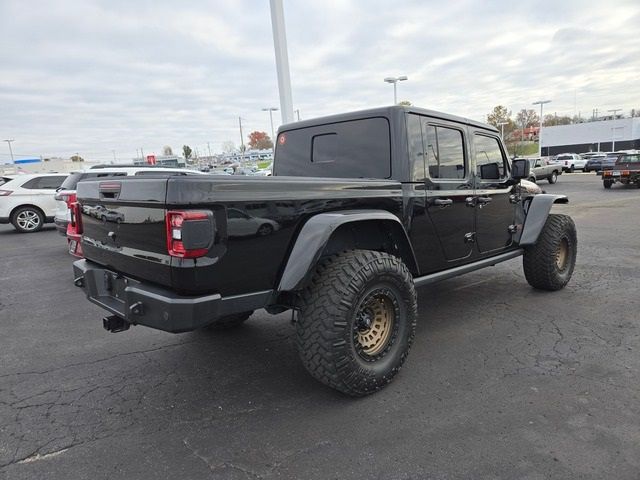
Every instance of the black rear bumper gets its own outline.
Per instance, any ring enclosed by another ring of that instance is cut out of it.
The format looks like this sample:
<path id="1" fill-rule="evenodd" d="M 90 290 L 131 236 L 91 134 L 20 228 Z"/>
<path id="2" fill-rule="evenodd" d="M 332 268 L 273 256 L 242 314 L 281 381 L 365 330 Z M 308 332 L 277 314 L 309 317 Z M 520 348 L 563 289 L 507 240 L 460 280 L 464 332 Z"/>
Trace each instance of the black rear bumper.
<path id="1" fill-rule="evenodd" d="M 66 237 L 67 233 L 68 221 L 66 220 L 62 220 L 58 218 L 54 218 L 54 223 L 59 234 Z"/>
<path id="2" fill-rule="evenodd" d="M 190 331 L 206 326 L 227 315 L 255 310 L 267 306 L 272 294 L 271 290 L 228 297 L 222 297 L 218 294 L 199 296 L 181 296 L 170 290 L 126 277 L 86 260 L 80 260 L 73 263 L 75 285 L 82 288 L 90 301 L 133 325 L 142 325 L 161 330 L 174 333 Z"/>

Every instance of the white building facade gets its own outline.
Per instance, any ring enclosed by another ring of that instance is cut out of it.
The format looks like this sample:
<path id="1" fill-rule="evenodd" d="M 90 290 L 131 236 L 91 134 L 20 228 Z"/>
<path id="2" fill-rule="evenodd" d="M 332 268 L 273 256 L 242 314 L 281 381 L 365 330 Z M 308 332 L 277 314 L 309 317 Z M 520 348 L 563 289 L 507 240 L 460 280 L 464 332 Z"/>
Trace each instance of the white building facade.
<path id="1" fill-rule="evenodd" d="M 593 151 L 605 152 L 634 149 L 640 149 L 640 117 L 628 118 L 547 127 L 543 127 L 541 136 L 542 152 L 543 156 L 556 155 L 562 153 L 581 153 Z"/>

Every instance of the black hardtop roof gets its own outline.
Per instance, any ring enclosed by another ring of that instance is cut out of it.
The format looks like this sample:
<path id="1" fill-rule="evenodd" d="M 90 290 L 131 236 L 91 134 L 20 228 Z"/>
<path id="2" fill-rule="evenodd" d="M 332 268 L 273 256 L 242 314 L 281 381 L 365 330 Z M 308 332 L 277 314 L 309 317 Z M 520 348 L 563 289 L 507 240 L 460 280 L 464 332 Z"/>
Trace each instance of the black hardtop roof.
<path id="1" fill-rule="evenodd" d="M 499 132 L 496 128 L 491 125 L 463 117 L 412 106 L 387 106 L 380 107 L 314 118 L 297 122 L 285 124 L 279 127 L 278 132 L 319 125 L 346 121 L 369 117 L 380 116 L 391 118 L 400 111 L 419 114 L 485 129 L 494 132 Z"/>

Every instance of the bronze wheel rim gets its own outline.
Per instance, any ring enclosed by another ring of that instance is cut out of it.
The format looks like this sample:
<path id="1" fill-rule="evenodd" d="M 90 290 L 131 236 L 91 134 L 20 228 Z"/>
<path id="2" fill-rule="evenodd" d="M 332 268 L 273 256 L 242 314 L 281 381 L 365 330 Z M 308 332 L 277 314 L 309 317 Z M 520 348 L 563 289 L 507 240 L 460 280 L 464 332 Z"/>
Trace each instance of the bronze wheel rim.
<path id="1" fill-rule="evenodd" d="M 569 247 L 567 239 L 563 238 L 560 243 L 557 250 L 556 255 L 556 265 L 559 270 L 563 270 L 566 268 L 569 255 Z"/>
<path id="2" fill-rule="evenodd" d="M 389 345 L 396 322 L 396 305 L 389 292 L 384 290 L 377 290 L 372 292 L 362 301 L 356 314 L 355 331 L 354 339 L 358 350 L 363 356 L 371 358 L 379 356 L 386 350 Z"/>

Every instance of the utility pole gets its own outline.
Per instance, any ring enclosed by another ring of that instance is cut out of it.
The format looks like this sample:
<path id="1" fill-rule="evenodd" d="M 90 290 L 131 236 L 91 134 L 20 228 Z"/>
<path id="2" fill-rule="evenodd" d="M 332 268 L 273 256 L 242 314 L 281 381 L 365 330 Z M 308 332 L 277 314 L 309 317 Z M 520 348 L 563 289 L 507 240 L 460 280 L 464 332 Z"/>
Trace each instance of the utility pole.
<path id="1" fill-rule="evenodd" d="M 116 161 L 116 151 L 114 150 L 112 150 L 113 156 L 113 162 L 115 165 Z"/>
<path id="2" fill-rule="evenodd" d="M 210 142 L 207 142 L 208 151 L 209 157 L 209 161 L 211 161 L 211 155 Z"/>
<path id="3" fill-rule="evenodd" d="M 6 139 L 2 141 L 8 142 L 7 143 L 9 148 L 11 158 L 11 162 L 14 163 L 14 158 L 11 146 L 11 143 L 15 141 L 14 139 Z"/>
<path id="4" fill-rule="evenodd" d="M 293 122 L 293 106 L 287 47 L 283 5 L 282 0 L 270 0 L 271 16 L 274 44 L 280 102 L 280 108 L 282 116 L 282 123 L 284 124 Z"/>
<path id="5" fill-rule="evenodd" d="M 298 109 L 296 109 L 295 112 L 297 116 L 297 120 L 299 123 L 300 119 L 300 110 Z"/>
<path id="6" fill-rule="evenodd" d="M 542 137 L 543 115 L 543 105 L 551 102 L 551 100 L 542 100 L 534 102 L 533 101 L 533 105 L 540 105 L 539 131 L 538 135 L 539 147 L 539 152 L 538 156 L 541 157 L 542 155 Z"/>
<path id="7" fill-rule="evenodd" d="M 242 118 L 240 117 L 238 117 L 239 122 L 239 126 L 240 134 L 241 145 L 240 149 L 243 154 L 245 150 L 245 149 L 243 137 L 242 124 Z"/>

